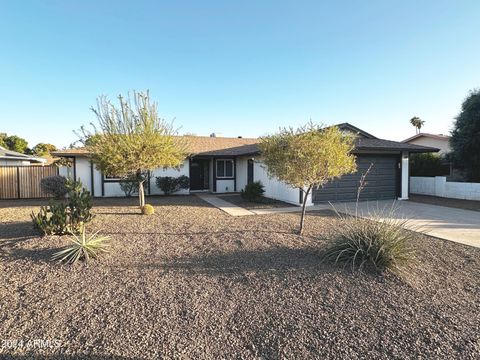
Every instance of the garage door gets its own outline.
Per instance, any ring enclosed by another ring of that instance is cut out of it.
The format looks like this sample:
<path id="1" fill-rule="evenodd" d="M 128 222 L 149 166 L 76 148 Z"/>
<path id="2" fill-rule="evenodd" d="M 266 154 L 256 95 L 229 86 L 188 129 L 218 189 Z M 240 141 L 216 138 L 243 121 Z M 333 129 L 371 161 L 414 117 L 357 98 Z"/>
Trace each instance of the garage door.
<path id="1" fill-rule="evenodd" d="M 372 163 L 373 165 L 365 180 L 366 184 L 361 193 L 360 199 L 367 200 L 392 199 L 397 197 L 398 176 L 397 175 L 399 158 L 395 156 L 375 156 L 359 155 L 357 158 L 357 173 L 346 175 L 339 179 L 324 186 L 323 188 L 313 191 L 313 202 L 340 201 L 355 201 L 361 177 L 367 170 Z"/>

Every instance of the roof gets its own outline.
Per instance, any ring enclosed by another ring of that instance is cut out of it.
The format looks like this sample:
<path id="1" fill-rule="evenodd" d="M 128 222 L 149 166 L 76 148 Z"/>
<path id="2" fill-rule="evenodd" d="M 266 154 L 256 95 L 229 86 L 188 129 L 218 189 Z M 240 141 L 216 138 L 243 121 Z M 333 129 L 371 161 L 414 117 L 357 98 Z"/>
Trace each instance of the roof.
<path id="1" fill-rule="evenodd" d="M 376 139 L 376 137 L 371 134 L 364 131 L 346 122 L 347 123 L 343 123 L 335 125 L 337 127 L 341 130 L 349 130 L 357 134 L 359 134 L 366 138 Z"/>
<path id="2" fill-rule="evenodd" d="M 419 133 L 402 141 L 402 143 L 406 143 L 413 140 L 422 137 L 426 137 L 441 140 L 447 140 L 447 142 L 450 138 L 450 136 L 439 134 L 421 133 Z"/>
<path id="3" fill-rule="evenodd" d="M 262 140 L 258 138 L 235 138 L 221 137 L 193 136 L 182 136 L 186 141 L 189 152 L 194 156 L 241 156 L 254 155 L 259 153 L 258 143 Z M 380 139 L 348 123 L 336 125 L 343 130 L 347 129 L 363 136 L 357 137 L 355 151 L 399 151 L 422 152 L 436 152 L 440 150 L 435 148 Z M 52 155 L 59 156 L 88 156 L 88 151 L 84 148 L 76 148 L 57 151 L 52 153 Z"/>
<path id="4" fill-rule="evenodd" d="M 10 150 L 4 148 L 4 147 L 0 146 L 0 159 L 9 160 L 23 161 L 27 161 L 41 163 L 45 163 L 46 159 L 38 157 L 36 157 L 24 154 Z"/>
<path id="5" fill-rule="evenodd" d="M 436 152 L 440 149 L 431 147 L 404 143 L 376 138 L 372 139 L 368 138 L 358 138 L 356 141 L 355 150 L 358 151 L 406 151 L 418 153 Z"/>
<path id="6" fill-rule="evenodd" d="M 190 153 L 195 156 L 235 156 L 253 154 L 259 151 L 256 145 L 260 140 L 257 138 L 236 138 L 220 137 L 198 136 L 193 136 L 189 135 L 180 137 L 186 140 L 187 148 Z M 52 155 L 57 156 L 87 156 L 88 152 L 86 148 L 73 148 L 52 152 Z"/>

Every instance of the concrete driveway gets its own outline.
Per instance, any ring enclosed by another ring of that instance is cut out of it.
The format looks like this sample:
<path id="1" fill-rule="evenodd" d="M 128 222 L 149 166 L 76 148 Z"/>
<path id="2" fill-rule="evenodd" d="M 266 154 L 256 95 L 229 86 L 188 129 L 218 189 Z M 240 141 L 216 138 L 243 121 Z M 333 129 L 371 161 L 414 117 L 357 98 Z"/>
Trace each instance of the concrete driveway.
<path id="1" fill-rule="evenodd" d="M 480 212 L 412 202 L 408 201 L 396 201 L 386 200 L 388 201 L 360 202 L 358 208 L 358 212 L 360 216 L 368 217 L 368 213 L 380 209 L 390 209 L 393 205 L 396 209 L 394 217 L 411 219 L 408 227 L 414 230 L 436 237 L 480 248 Z M 334 205 L 338 211 L 353 214 L 355 211 L 355 203 L 343 203 Z"/>

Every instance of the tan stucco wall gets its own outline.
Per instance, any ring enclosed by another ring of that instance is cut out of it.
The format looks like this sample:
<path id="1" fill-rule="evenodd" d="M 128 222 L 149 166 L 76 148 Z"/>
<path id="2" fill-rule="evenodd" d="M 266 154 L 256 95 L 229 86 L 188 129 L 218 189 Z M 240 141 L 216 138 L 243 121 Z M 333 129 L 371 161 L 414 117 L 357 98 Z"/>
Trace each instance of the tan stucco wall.
<path id="1" fill-rule="evenodd" d="M 408 143 L 417 145 L 433 147 L 438 148 L 440 149 L 439 154 L 442 155 L 450 152 L 451 150 L 448 141 L 448 139 L 438 139 L 426 137 L 420 137 L 409 141 L 408 142 Z"/>

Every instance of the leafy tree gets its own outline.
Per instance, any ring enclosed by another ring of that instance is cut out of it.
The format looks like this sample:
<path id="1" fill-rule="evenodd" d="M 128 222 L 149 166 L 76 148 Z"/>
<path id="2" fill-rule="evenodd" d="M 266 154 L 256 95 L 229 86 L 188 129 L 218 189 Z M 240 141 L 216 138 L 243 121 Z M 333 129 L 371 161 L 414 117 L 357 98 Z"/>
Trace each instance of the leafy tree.
<path id="1" fill-rule="evenodd" d="M 98 125 L 93 125 L 95 131 L 91 132 L 82 127 L 81 132 L 81 137 L 96 167 L 104 173 L 125 178 L 150 171 L 160 167 L 180 167 L 187 155 L 185 143 L 179 137 L 175 137 L 175 132 L 171 125 L 158 117 L 157 104 L 150 102 L 149 93 L 134 92 L 132 97 L 118 96 L 118 106 L 113 104 L 104 96 L 97 98 L 97 107 L 91 107 L 98 120 Z M 145 204 L 143 177 L 139 177 L 139 204 L 141 209 Z"/>
<path id="2" fill-rule="evenodd" d="M 419 117 L 415 116 L 410 119 L 410 124 L 416 128 L 416 133 L 418 134 L 425 123 L 425 121 L 421 120 Z"/>
<path id="3" fill-rule="evenodd" d="M 288 128 L 281 129 L 279 133 L 262 138 L 260 145 L 261 154 L 269 176 L 275 177 L 293 187 L 303 189 L 305 200 L 313 189 L 321 187 L 327 183 L 346 174 L 356 172 L 355 156 L 350 153 L 354 147 L 354 136 L 342 133 L 337 127 L 323 127 L 311 123 L 298 129 Z M 302 210 L 299 232 L 302 235 L 306 208 L 306 202 L 304 200 Z"/>
<path id="4" fill-rule="evenodd" d="M 7 135 L 6 133 L 0 133 L 0 146 L 6 148 L 7 148 L 7 146 L 5 142 L 5 137 L 6 139 Z"/>
<path id="5" fill-rule="evenodd" d="M 7 148 L 13 151 L 19 152 L 20 153 L 24 153 L 27 151 L 28 147 L 28 143 L 26 140 L 15 135 L 11 135 L 4 138 L 4 142 Z"/>
<path id="6" fill-rule="evenodd" d="M 51 152 L 57 151 L 57 149 L 54 145 L 46 143 L 39 143 L 32 148 L 32 153 L 37 156 L 50 156 Z"/>
<path id="7" fill-rule="evenodd" d="M 450 143 L 452 150 L 452 156 L 456 165 L 464 169 L 467 176 L 471 181 L 480 182 L 480 89 L 472 91 L 464 101 L 462 105 L 460 114 L 456 118 L 451 135 Z"/>

